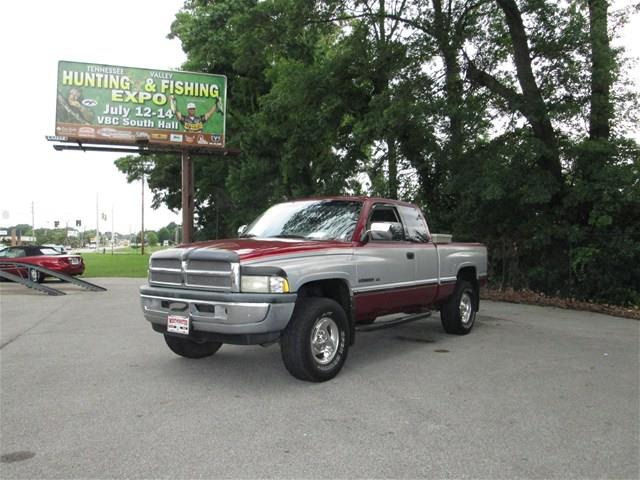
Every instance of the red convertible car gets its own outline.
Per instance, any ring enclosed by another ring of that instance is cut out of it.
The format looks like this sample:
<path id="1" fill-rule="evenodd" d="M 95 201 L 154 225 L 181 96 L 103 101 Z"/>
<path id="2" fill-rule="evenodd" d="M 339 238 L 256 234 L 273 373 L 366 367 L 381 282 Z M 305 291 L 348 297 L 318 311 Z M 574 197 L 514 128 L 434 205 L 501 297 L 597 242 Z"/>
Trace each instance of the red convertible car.
<path id="1" fill-rule="evenodd" d="M 36 270 L 18 266 L 13 262 L 27 263 L 43 267 L 51 270 L 69 275 L 80 275 L 85 271 L 85 267 L 82 257 L 78 255 L 62 254 L 57 250 L 51 247 L 43 246 L 17 246 L 0 249 L 0 269 L 7 272 L 24 277 L 28 276 L 30 280 L 39 283 L 43 281 L 46 275 Z"/>

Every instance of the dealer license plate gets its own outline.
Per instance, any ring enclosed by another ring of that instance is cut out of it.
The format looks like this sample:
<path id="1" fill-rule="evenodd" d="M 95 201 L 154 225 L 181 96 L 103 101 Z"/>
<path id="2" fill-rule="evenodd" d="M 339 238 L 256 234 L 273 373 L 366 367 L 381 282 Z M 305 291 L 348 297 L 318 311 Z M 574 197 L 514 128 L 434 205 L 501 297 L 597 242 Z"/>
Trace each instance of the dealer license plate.
<path id="1" fill-rule="evenodd" d="M 169 314 L 167 321 L 167 332 L 169 332 L 187 335 L 189 334 L 190 324 L 189 316 L 173 315 Z"/>

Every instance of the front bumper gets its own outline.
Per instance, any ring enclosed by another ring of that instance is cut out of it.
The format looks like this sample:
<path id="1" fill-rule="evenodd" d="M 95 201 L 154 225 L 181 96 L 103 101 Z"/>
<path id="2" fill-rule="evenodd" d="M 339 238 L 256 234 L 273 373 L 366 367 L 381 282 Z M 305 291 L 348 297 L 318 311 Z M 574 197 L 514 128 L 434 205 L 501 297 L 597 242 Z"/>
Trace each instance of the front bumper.
<path id="1" fill-rule="evenodd" d="M 278 338 L 280 333 L 287 325 L 293 313 L 297 294 L 251 294 L 214 292 L 143 285 L 140 289 L 141 303 L 144 316 L 151 323 L 155 331 L 166 332 L 167 316 L 171 313 L 189 316 L 192 330 L 191 337 L 197 340 L 216 339 L 225 343 L 258 344 Z"/>

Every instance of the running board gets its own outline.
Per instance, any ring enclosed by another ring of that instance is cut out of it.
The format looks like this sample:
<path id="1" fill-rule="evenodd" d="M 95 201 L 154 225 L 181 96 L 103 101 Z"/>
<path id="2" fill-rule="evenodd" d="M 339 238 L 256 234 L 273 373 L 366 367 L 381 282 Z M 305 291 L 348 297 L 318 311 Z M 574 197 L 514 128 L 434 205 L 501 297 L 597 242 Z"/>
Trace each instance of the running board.
<path id="1" fill-rule="evenodd" d="M 390 328 L 407 323 L 430 317 L 432 312 L 426 312 L 424 313 L 414 314 L 399 318 L 382 322 L 364 325 L 356 325 L 356 331 L 361 332 L 367 332 Z"/>
<path id="2" fill-rule="evenodd" d="M 24 278 L 2 271 L 2 267 L 12 265 L 10 266 L 35 270 L 52 277 L 57 278 L 62 281 L 74 284 L 90 291 L 106 291 L 107 289 L 100 286 L 57 271 L 51 270 L 41 266 L 22 262 L 2 262 L 0 265 L 0 271 L 3 277 L 31 288 L 43 291 L 52 295 L 64 295 L 65 293 L 51 287 L 47 287 Z M 48 291 L 54 291 L 59 293 L 51 293 Z M 14 278 L 10 278 L 5 275 L 8 275 Z M 38 288 L 33 285 L 35 285 L 43 288 Z"/>

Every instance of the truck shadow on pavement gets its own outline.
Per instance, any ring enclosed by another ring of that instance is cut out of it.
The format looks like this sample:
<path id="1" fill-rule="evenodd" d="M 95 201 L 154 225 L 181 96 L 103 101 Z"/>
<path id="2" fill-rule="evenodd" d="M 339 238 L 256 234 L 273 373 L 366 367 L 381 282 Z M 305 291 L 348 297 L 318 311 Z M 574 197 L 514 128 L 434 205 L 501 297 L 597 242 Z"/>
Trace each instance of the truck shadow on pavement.
<path id="1" fill-rule="evenodd" d="M 421 351 L 427 354 L 445 352 L 436 352 L 436 350 L 448 350 L 451 336 L 442 331 L 438 315 L 433 317 L 379 331 L 365 332 L 357 332 L 356 337 L 356 342 L 350 351 L 348 362 L 351 371 L 355 371 L 362 366 L 385 362 L 392 362 L 396 359 Z"/>
<path id="2" fill-rule="evenodd" d="M 160 367 L 164 376 L 170 376 L 185 384 L 202 383 L 203 379 L 209 379 L 213 385 L 232 388 L 242 385 L 260 389 L 273 390 L 274 386 L 293 385 L 313 385 L 312 383 L 302 382 L 290 376 L 283 365 L 278 343 L 266 347 L 225 345 L 214 356 L 199 360 L 192 360 L 178 357 L 167 351 Z M 357 332 L 355 345 L 350 348 L 348 358 L 343 370 L 334 381 L 340 378 L 360 374 L 371 367 L 388 363 L 390 368 L 397 362 L 406 362 L 406 356 L 440 356 L 454 350 L 465 337 L 446 334 L 442 329 L 438 315 L 429 318 L 383 330 L 368 332 Z M 473 337 L 476 329 L 483 330 L 482 321 L 479 317 L 473 331 L 467 338 Z"/>

